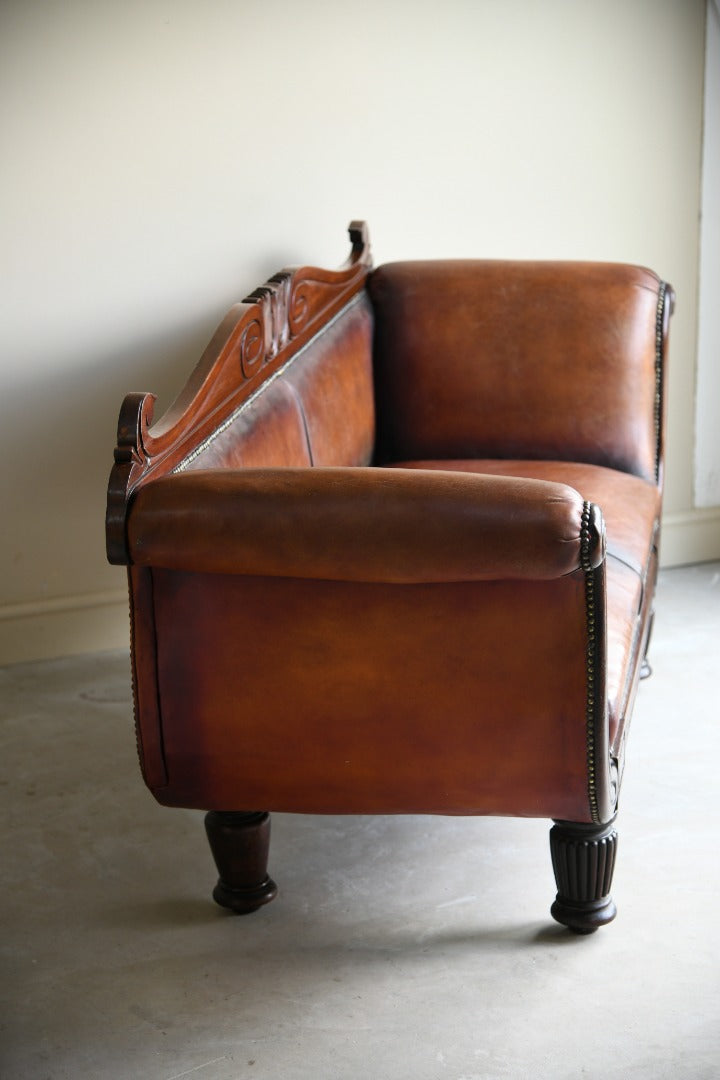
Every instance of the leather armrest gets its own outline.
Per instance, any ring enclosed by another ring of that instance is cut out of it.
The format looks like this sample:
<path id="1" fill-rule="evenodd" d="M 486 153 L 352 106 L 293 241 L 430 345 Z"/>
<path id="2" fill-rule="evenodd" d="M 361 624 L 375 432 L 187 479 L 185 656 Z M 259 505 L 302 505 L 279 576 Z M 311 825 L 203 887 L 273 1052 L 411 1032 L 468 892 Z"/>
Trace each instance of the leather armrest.
<path id="1" fill-rule="evenodd" d="M 376 468 L 200 470 L 164 477 L 139 489 L 128 516 L 128 547 L 133 564 L 196 572 L 351 581 L 399 583 L 559 578 L 581 567 L 584 500 L 572 487 L 548 481 L 464 473 Z M 603 558 L 603 527 L 596 507 L 584 558 L 596 566 Z"/>

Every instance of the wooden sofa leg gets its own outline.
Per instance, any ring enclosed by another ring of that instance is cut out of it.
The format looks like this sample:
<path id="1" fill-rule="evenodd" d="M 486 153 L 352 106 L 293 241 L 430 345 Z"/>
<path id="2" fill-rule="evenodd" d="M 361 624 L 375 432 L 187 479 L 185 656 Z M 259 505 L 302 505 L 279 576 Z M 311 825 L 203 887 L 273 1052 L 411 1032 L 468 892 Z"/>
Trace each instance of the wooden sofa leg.
<path id="1" fill-rule="evenodd" d="M 556 820 L 550 832 L 550 842 L 552 861 L 558 892 L 550 912 L 556 920 L 578 934 L 590 934 L 615 918 L 616 908 L 610 893 L 617 846 L 617 834 L 613 826 L 614 817 L 610 822 L 600 826 Z"/>
<path id="2" fill-rule="evenodd" d="M 211 811 L 205 815 L 205 826 L 210 846 L 219 874 L 219 879 L 213 893 L 214 901 L 238 914 L 249 913 L 270 902 L 277 895 L 277 887 L 267 873 L 270 832 L 270 815 L 266 812 L 233 812 Z"/>

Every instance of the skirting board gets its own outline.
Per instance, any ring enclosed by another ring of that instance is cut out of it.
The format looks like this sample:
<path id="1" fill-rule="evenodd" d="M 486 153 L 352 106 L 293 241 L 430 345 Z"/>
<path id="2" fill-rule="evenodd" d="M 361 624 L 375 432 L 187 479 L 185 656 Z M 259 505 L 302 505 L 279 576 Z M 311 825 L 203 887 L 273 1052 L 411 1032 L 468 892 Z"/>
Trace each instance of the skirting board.
<path id="1" fill-rule="evenodd" d="M 720 560 L 720 506 L 707 509 L 696 509 L 684 512 L 669 513 L 663 516 L 660 556 L 660 563 L 664 568 Z"/>
<path id="2" fill-rule="evenodd" d="M 127 595 L 122 589 L 108 592 L 0 607 L 0 665 L 36 660 L 109 649 L 129 649 L 129 612 Z M 661 552 L 661 566 L 668 567 L 720 560 L 720 507 L 667 514 L 663 521 Z"/>
<path id="3" fill-rule="evenodd" d="M 126 590 L 113 591 L 74 597 L 65 597 L 0 607 L 0 665 L 4 665 L 117 648 L 129 649 L 129 607 Z"/>

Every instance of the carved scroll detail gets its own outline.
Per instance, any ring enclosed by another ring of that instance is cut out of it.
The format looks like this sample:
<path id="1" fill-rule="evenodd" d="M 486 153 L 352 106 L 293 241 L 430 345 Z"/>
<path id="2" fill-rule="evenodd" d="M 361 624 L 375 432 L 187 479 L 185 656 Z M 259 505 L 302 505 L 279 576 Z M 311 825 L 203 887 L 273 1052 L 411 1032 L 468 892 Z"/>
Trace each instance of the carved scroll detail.
<path id="1" fill-rule="evenodd" d="M 312 267 L 288 268 L 278 272 L 228 312 L 180 395 L 164 416 L 151 428 L 154 397 L 148 394 L 129 394 L 121 409 L 114 466 L 108 490 L 107 531 L 108 558 L 115 563 L 128 563 L 125 539 L 125 513 L 133 491 L 150 477 L 169 472 L 203 439 L 220 427 L 234 411 L 299 350 L 363 288 L 371 263 L 366 223 L 353 221 L 349 229 L 352 246 L 350 257 L 339 270 L 331 271 Z"/>
<path id="2" fill-rule="evenodd" d="M 295 281 L 293 287 L 288 312 L 288 324 L 291 335 L 295 335 L 300 332 L 308 320 L 311 310 L 308 295 L 308 287 L 311 283 L 304 281 Z"/>
<path id="3" fill-rule="evenodd" d="M 127 395 L 123 402 L 118 420 L 117 445 L 114 454 L 116 463 L 131 462 L 141 464 L 148 458 L 145 448 L 145 437 L 153 418 L 155 395 L 147 393 L 132 393 Z"/>
<path id="4" fill-rule="evenodd" d="M 125 397 L 119 415 L 117 438 L 117 445 L 114 451 L 115 463 L 111 471 L 108 489 L 106 515 L 106 543 L 107 557 L 111 563 L 120 564 L 127 562 L 126 554 L 125 521 L 128 493 L 135 477 L 141 473 L 148 463 L 148 455 L 145 444 L 146 436 L 152 422 L 155 399 L 153 394 L 131 393 Z"/>
<path id="5" fill-rule="evenodd" d="M 260 320 L 254 318 L 244 328 L 241 336 L 239 349 L 242 374 L 247 379 L 252 378 L 266 357 L 266 335 L 265 330 Z"/>

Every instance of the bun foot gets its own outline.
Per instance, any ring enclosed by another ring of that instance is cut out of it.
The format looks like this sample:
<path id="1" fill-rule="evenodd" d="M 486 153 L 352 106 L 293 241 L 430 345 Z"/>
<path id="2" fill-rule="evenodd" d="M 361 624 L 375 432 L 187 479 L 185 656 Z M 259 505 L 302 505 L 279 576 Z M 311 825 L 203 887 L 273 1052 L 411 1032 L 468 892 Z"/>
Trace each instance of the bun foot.
<path id="1" fill-rule="evenodd" d="M 267 875 L 263 882 L 259 883 L 256 887 L 247 889 L 233 888 L 227 885 L 223 880 L 219 879 L 213 891 L 213 898 L 218 905 L 229 909 L 236 914 L 247 914 L 254 911 L 273 900 L 277 894 L 277 887 L 275 882 Z"/>
<path id="2" fill-rule="evenodd" d="M 273 900 L 277 894 L 277 886 L 267 873 L 270 833 L 270 815 L 266 812 L 232 812 L 210 811 L 205 816 L 205 826 L 212 853 L 220 876 L 213 892 L 215 902 L 237 914 L 247 914 L 254 911 Z"/>
<path id="3" fill-rule="evenodd" d="M 573 904 L 558 897 L 551 907 L 551 915 L 559 923 L 565 926 L 578 935 L 588 935 L 593 933 L 602 926 L 612 921 L 616 915 L 616 907 L 611 897 L 596 904 L 585 902 Z"/>

